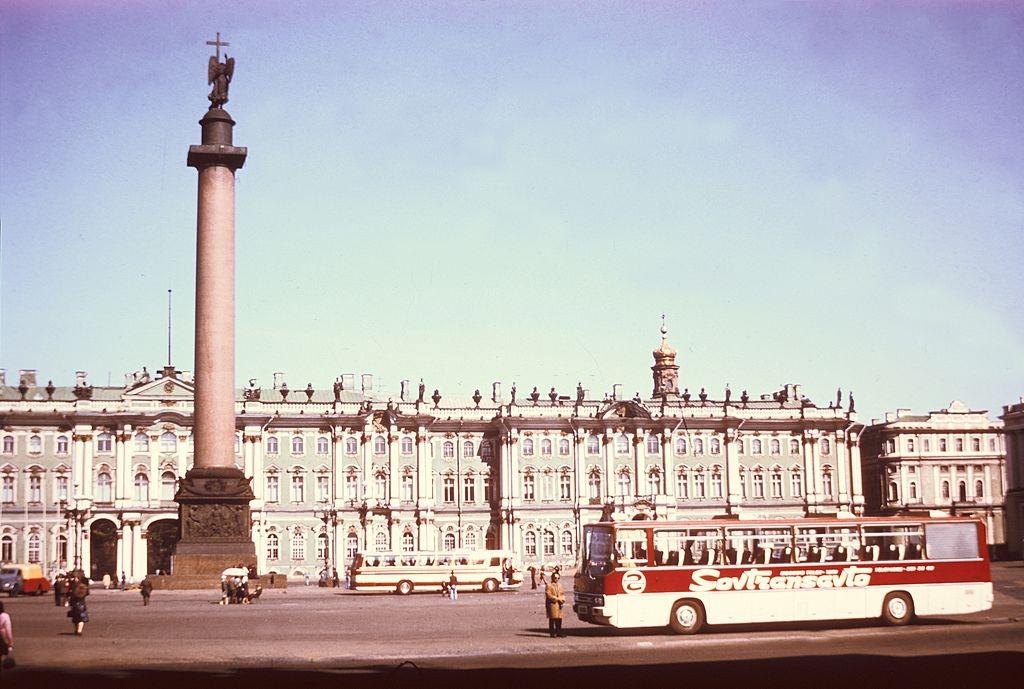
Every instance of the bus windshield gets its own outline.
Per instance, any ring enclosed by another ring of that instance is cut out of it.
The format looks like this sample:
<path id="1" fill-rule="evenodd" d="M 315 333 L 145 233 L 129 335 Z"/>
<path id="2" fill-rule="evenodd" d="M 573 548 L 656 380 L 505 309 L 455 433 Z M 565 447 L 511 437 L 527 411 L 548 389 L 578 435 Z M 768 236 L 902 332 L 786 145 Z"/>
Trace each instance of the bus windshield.
<path id="1" fill-rule="evenodd" d="M 607 528 L 590 528 L 585 531 L 584 572 L 594 576 L 602 576 L 611 571 L 612 565 L 611 561 L 613 545 L 613 538 L 611 530 Z"/>

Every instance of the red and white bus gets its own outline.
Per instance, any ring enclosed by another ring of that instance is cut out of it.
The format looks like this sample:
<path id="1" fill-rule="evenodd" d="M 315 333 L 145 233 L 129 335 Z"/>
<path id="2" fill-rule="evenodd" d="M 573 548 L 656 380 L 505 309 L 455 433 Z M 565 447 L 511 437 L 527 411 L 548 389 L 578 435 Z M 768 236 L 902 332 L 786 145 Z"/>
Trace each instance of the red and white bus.
<path id="1" fill-rule="evenodd" d="M 582 621 L 623 628 L 667 626 L 679 634 L 694 634 L 706 624 L 719 624 L 880 618 L 893 625 L 907 624 L 916 616 L 972 613 L 992 608 L 993 591 L 983 522 L 975 519 L 953 518 L 836 518 L 757 521 L 733 520 L 604 522 L 585 526 L 580 562 L 574 585 L 574 610 Z"/>

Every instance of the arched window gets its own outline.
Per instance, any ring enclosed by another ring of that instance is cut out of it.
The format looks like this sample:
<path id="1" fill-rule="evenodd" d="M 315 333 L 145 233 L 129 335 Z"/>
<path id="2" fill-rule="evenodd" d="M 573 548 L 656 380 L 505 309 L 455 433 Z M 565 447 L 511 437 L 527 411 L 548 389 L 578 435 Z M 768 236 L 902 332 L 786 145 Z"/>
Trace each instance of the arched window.
<path id="1" fill-rule="evenodd" d="M 273 436 L 268 436 L 266 439 L 266 450 L 267 454 L 278 454 L 279 450 L 279 443 L 277 437 Z"/>
<path id="2" fill-rule="evenodd" d="M 320 435 L 317 439 L 316 451 L 318 455 L 325 455 L 329 454 L 330 446 L 330 442 L 328 438 Z"/>
<path id="3" fill-rule="evenodd" d="M 456 539 L 455 534 L 451 532 L 446 532 L 443 537 L 443 550 L 448 551 L 454 551 L 456 546 Z"/>
<path id="4" fill-rule="evenodd" d="M 955 447 L 957 452 L 964 452 L 964 442 L 963 438 L 955 438 Z"/>
<path id="5" fill-rule="evenodd" d="M 674 445 L 675 454 L 680 455 L 685 455 L 687 451 L 687 441 L 685 437 L 680 436 L 676 437 Z"/>
<path id="6" fill-rule="evenodd" d="M 294 435 L 291 440 L 291 450 L 292 454 L 300 455 L 304 453 L 304 440 L 303 436 L 299 435 Z"/>
<path id="7" fill-rule="evenodd" d="M 349 560 L 353 559 L 358 552 L 359 548 L 359 543 L 358 536 L 354 533 L 350 532 L 346 537 L 346 556 Z"/>
<path id="8" fill-rule="evenodd" d="M 543 531 L 542 537 L 543 553 L 544 557 L 553 557 L 555 553 L 555 535 L 550 531 Z"/>
<path id="9" fill-rule="evenodd" d="M 149 482 L 147 474 L 140 472 L 135 475 L 134 480 L 135 500 L 140 501 L 149 501 Z"/>
<path id="10" fill-rule="evenodd" d="M 572 500 L 572 478 L 571 474 L 564 470 L 559 476 L 559 499 L 564 502 Z"/>
<path id="11" fill-rule="evenodd" d="M 917 487 L 916 482 L 909 482 L 909 499 L 914 500 L 918 498 Z"/>
<path id="12" fill-rule="evenodd" d="M 653 469 L 648 472 L 647 479 L 647 491 L 649 495 L 656 495 L 661 494 L 662 490 L 661 485 L 661 475 L 660 471 L 656 469 Z"/>
<path id="13" fill-rule="evenodd" d="M 374 539 L 374 544 L 376 552 L 387 552 L 390 548 L 389 535 L 386 530 L 381 529 L 376 532 Z"/>
<path id="14" fill-rule="evenodd" d="M 832 475 L 832 468 L 828 465 L 822 466 L 822 493 L 827 498 L 832 498 L 833 494 Z"/>
<path id="15" fill-rule="evenodd" d="M 802 471 L 798 468 L 793 468 L 790 470 L 791 490 L 791 497 L 802 497 L 803 491 Z"/>
<path id="16" fill-rule="evenodd" d="M 61 455 L 68 454 L 69 450 L 69 442 L 67 436 L 62 435 L 57 437 L 56 446 L 56 452 Z M 148 448 L 148 437 L 147 439 L 147 450 Z"/>
<path id="17" fill-rule="evenodd" d="M 915 452 L 915 442 L 914 438 L 908 438 L 907 441 L 907 450 L 912 453 Z"/>
<path id="18" fill-rule="evenodd" d="M 56 540 L 57 550 L 58 568 L 63 568 L 68 558 L 68 538 L 63 534 L 58 534 Z"/>
<path id="19" fill-rule="evenodd" d="M 454 458 L 455 451 L 454 450 L 454 443 L 450 441 L 444 441 L 442 448 L 442 456 L 447 459 Z"/>
<path id="20" fill-rule="evenodd" d="M 9 473 L 5 473 L 2 478 L 2 502 L 5 504 L 10 504 L 15 502 L 15 481 L 14 476 Z"/>
<path id="21" fill-rule="evenodd" d="M 160 435 L 160 451 L 166 453 L 176 452 L 177 448 L 177 437 L 173 432 L 167 431 Z"/>
<path id="22" fill-rule="evenodd" d="M 135 433 L 134 440 L 134 448 L 136 452 L 148 452 L 150 444 L 148 435 L 143 432 Z"/>
<path id="23" fill-rule="evenodd" d="M 377 471 L 374 475 L 375 497 L 381 500 L 386 500 L 388 497 L 388 475 L 383 471 Z"/>
<path id="24" fill-rule="evenodd" d="M 721 443 L 720 439 L 716 437 L 712 437 L 709 442 L 710 447 L 710 451 L 712 455 L 716 455 L 720 454 L 721 450 Z"/>
<path id="25" fill-rule="evenodd" d="M 97 452 L 102 453 L 111 453 L 113 450 L 113 437 L 110 433 L 104 432 L 97 437 Z"/>
<path id="26" fill-rule="evenodd" d="M 112 502 L 112 475 L 106 472 L 102 472 L 97 475 L 96 486 L 96 501 L 100 503 L 107 503 Z"/>
<path id="27" fill-rule="evenodd" d="M 958 496 L 960 502 L 967 502 L 967 487 L 965 481 L 960 481 L 958 484 Z"/>
<path id="28" fill-rule="evenodd" d="M 751 442 L 751 453 L 754 455 L 759 455 L 763 454 L 762 449 L 762 442 L 759 438 L 754 438 Z"/>
<path id="29" fill-rule="evenodd" d="M 406 436 L 401 439 L 400 446 L 400 450 L 403 455 L 412 455 L 413 453 L 414 445 L 413 438 Z"/>
<path id="30" fill-rule="evenodd" d="M 737 438 L 735 441 L 735 446 L 737 455 L 741 455 L 745 454 L 745 441 L 741 438 Z"/>
<path id="31" fill-rule="evenodd" d="M 981 452 L 981 440 L 978 438 L 972 438 L 971 442 L 972 446 L 972 452 Z"/>
<path id="32" fill-rule="evenodd" d="M 829 455 L 831 451 L 831 441 L 827 438 L 823 438 L 821 441 L 821 451 L 822 455 Z"/>
<path id="33" fill-rule="evenodd" d="M 14 436 L 10 435 L 3 436 L 3 448 L 2 450 L 3 454 L 14 454 L 15 450 L 15 440 Z"/>
<path id="34" fill-rule="evenodd" d="M 774 438 L 770 440 L 770 455 L 781 455 L 781 442 L 777 439 Z"/>
<path id="35" fill-rule="evenodd" d="M 950 499 L 950 485 L 948 480 L 943 480 L 941 486 L 941 492 L 942 498 L 947 500 Z"/>
<path id="36" fill-rule="evenodd" d="M 266 476 L 266 501 L 273 503 L 279 502 L 280 496 L 280 480 L 278 475 L 274 474 L 270 474 Z"/>
<path id="37" fill-rule="evenodd" d="M 586 451 L 588 455 L 595 455 L 600 454 L 601 448 L 601 443 L 599 437 L 595 435 L 589 435 L 586 444 Z M 12 448 L 11 452 L 13 452 Z"/>
<path id="38" fill-rule="evenodd" d="M 723 480 L 720 466 L 714 466 L 712 470 L 710 481 L 711 485 L 711 497 L 714 499 L 719 499 L 723 498 Z"/>
<path id="39" fill-rule="evenodd" d="M 534 473 L 527 471 L 523 477 L 523 497 L 524 501 L 534 501 L 536 498 L 536 483 Z"/>
<path id="40" fill-rule="evenodd" d="M 39 563 L 41 559 L 41 540 L 38 533 L 31 533 L 28 538 L 28 563 Z"/>
<path id="41" fill-rule="evenodd" d="M 532 438 L 526 437 L 528 438 L 524 438 L 522 445 L 522 454 L 525 456 L 532 456 L 534 453 L 534 442 Z"/>
<path id="42" fill-rule="evenodd" d="M 702 438 L 695 438 L 693 441 L 693 451 L 694 455 L 704 455 L 704 444 Z"/>
<path id="43" fill-rule="evenodd" d="M 648 454 L 657 455 L 660 451 L 660 443 L 657 435 L 649 434 L 646 439 L 646 450 Z"/>
<path id="44" fill-rule="evenodd" d="M 765 497 L 764 482 L 764 476 L 761 468 L 756 468 L 752 474 L 753 496 L 756 499 L 762 499 Z"/>
<path id="45" fill-rule="evenodd" d="M 694 473 L 694 497 L 697 499 L 706 499 L 706 479 L 703 469 L 697 469 Z"/>
<path id="46" fill-rule="evenodd" d="M 975 480 L 975 498 L 984 498 L 984 482 L 981 480 Z"/>
<path id="47" fill-rule="evenodd" d="M 997 443 L 997 439 L 993 437 L 989 439 L 988 447 L 990 452 L 996 452 L 998 444 Z"/>
<path id="48" fill-rule="evenodd" d="M 478 540 L 476 531 L 470 530 L 466 532 L 464 539 L 464 547 L 468 550 L 476 550 L 478 546 Z"/>
<path id="49" fill-rule="evenodd" d="M 373 445 L 373 451 L 375 455 L 383 455 L 387 453 L 387 443 L 385 438 L 381 435 L 374 436 Z"/>
<path id="50" fill-rule="evenodd" d="M 292 533 L 291 542 L 291 559 L 294 561 L 304 561 L 306 558 L 306 541 L 305 536 L 300 530 Z"/>
<path id="51" fill-rule="evenodd" d="M 685 469 L 681 469 L 677 474 L 676 479 L 676 494 L 679 499 L 689 499 L 690 495 L 689 486 L 689 474 Z"/>
<path id="52" fill-rule="evenodd" d="M 401 498 L 403 502 L 412 502 L 414 499 L 414 478 L 410 471 L 409 473 L 404 473 L 401 477 L 401 488 L 402 494 Z"/>
<path id="53" fill-rule="evenodd" d="M 772 498 L 781 499 L 783 495 L 783 481 L 780 469 L 772 469 L 770 476 L 770 489 Z"/>
<path id="54" fill-rule="evenodd" d="M 942 452 L 946 452 L 948 447 L 947 440 L 946 438 L 940 438 L 939 441 L 939 451 Z"/>
<path id="55" fill-rule="evenodd" d="M 621 455 L 629 453 L 629 437 L 625 434 L 621 434 L 615 438 L 615 453 Z"/>
<path id="56" fill-rule="evenodd" d="M 789 441 L 789 451 L 791 455 L 796 455 L 800 454 L 800 443 L 798 439 L 794 438 Z"/>
<path id="57" fill-rule="evenodd" d="M 574 550 L 574 539 L 572 531 L 565 529 L 561 533 L 560 546 L 561 554 L 564 556 L 569 556 L 573 554 Z"/>
<path id="58" fill-rule="evenodd" d="M 569 440 L 565 438 L 559 439 L 559 456 L 569 456 L 571 448 Z"/>
<path id="59" fill-rule="evenodd" d="M 624 470 L 619 472 L 617 479 L 618 495 L 622 497 L 632 496 L 631 476 L 628 470 Z"/>
<path id="60" fill-rule="evenodd" d="M 550 439 L 545 438 L 541 442 L 541 454 L 544 456 L 551 456 L 553 452 L 553 445 Z"/>
<path id="61" fill-rule="evenodd" d="M 12 562 L 14 559 L 14 541 L 12 535 L 4 534 L 0 539 L 0 561 L 7 562 Z"/>
<path id="62" fill-rule="evenodd" d="M 898 485 L 895 481 L 891 481 L 888 485 L 888 500 L 894 502 L 898 500 Z"/>
<path id="63" fill-rule="evenodd" d="M 33 473 L 29 478 L 29 503 L 38 504 L 42 502 L 42 476 L 37 473 Z"/>
<path id="64" fill-rule="evenodd" d="M 529 557 L 536 557 L 537 553 L 537 540 L 536 533 L 531 530 L 524 533 L 524 547 L 525 555 Z"/>
<path id="65" fill-rule="evenodd" d="M 491 443 L 488 439 L 481 442 L 480 449 L 480 456 L 484 459 L 489 459 L 493 457 L 493 448 Z"/>
<path id="66" fill-rule="evenodd" d="M 173 501 L 174 499 L 176 486 L 176 477 L 174 472 L 166 471 L 161 474 L 161 492 L 160 499 L 164 501 Z"/>
<path id="67" fill-rule="evenodd" d="M 42 453 L 42 440 L 41 436 L 34 434 L 30 436 L 28 444 L 28 450 L 30 454 L 38 454 Z"/>
<path id="68" fill-rule="evenodd" d="M 345 453 L 349 455 L 354 455 L 358 453 L 358 442 L 356 438 L 352 437 L 345 438 Z"/>
<path id="69" fill-rule="evenodd" d="M 475 448 L 474 444 L 471 440 L 467 440 L 463 442 L 463 457 L 471 458 L 475 456 Z"/>
<path id="70" fill-rule="evenodd" d="M 602 495 L 601 474 L 600 469 L 592 469 L 588 474 L 588 490 L 590 501 L 599 501 Z"/>
<path id="71" fill-rule="evenodd" d="M 403 552 L 413 552 L 415 549 L 415 541 L 413 533 L 410 531 L 405 531 L 402 535 L 401 546 Z"/>

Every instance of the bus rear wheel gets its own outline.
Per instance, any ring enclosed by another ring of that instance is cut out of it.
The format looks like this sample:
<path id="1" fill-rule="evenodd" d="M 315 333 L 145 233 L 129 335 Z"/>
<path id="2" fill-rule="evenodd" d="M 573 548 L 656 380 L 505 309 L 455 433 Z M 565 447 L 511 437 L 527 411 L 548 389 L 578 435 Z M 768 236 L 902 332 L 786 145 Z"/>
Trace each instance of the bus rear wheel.
<path id="1" fill-rule="evenodd" d="M 487 593 L 492 593 L 496 592 L 499 588 L 499 582 L 492 578 L 488 578 L 483 583 L 483 591 Z"/>
<path id="2" fill-rule="evenodd" d="M 882 618 L 888 624 L 894 626 L 900 626 L 905 625 L 912 621 L 914 614 L 913 600 L 909 594 L 902 592 L 888 594 L 884 600 L 882 608 Z"/>
<path id="3" fill-rule="evenodd" d="M 413 590 L 413 585 L 410 581 L 406 580 L 401 580 L 398 584 L 396 588 L 396 592 L 401 595 L 406 595 L 410 594 Z"/>
<path id="4" fill-rule="evenodd" d="M 702 607 L 698 602 L 690 600 L 677 601 L 673 606 L 670 617 L 670 627 L 676 634 L 687 635 L 695 634 L 701 630 L 704 624 L 704 612 Z"/>

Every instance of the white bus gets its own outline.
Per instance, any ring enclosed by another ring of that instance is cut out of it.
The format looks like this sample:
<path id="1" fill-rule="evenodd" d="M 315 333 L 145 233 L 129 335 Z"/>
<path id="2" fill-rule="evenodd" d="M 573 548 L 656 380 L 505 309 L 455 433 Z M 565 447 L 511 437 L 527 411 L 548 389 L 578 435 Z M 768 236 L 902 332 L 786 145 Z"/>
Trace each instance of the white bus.
<path id="1" fill-rule="evenodd" d="M 454 571 L 459 592 L 478 590 L 490 593 L 503 589 L 517 588 L 522 582 L 522 569 L 517 565 L 513 552 L 497 550 L 481 550 L 464 552 L 410 552 L 388 553 L 357 553 L 352 568 L 352 587 L 357 590 L 389 591 L 403 595 L 418 591 L 441 591 L 447 584 Z"/>
<path id="2" fill-rule="evenodd" d="M 882 518 L 772 520 L 652 521 L 600 523 L 585 527 L 581 561 L 574 588 L 575 611 L 582 621 L 621 628 L 667 626 L 679 634 L 693 634 L 707 624 L 879 618 L 892 625 L 908 624 L 916 615 L 966 614 L 992 608 L 993 595 L 984 524 L 977 519 L 948 517 L 942 518 L 894 517 Z"/>

